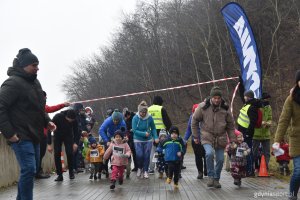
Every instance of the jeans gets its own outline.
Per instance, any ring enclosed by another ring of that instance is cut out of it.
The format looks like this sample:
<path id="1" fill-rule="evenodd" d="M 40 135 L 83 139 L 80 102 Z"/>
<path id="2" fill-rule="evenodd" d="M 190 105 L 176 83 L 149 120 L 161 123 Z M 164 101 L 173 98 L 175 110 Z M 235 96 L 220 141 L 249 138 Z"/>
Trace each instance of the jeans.
<path id="1" fill-rule="evenodd" d="M 155 165 L 157 163 L 153 162 L 152 161 L 152 160 L 155 154 L 156 150 L 156 146 L 154 145 L 152 145 L 152 147 L 150 157 L 150 164 L 149 171 L 154 171 Z"/>
<path id="2" fill-rule="evenodd" d="M 221 173 L 223 165 L 224 159 L 224 149 L 220 148 L 214 149 L 213 148 L 211 144 L 204 144 L 203 146 L 205 150 L 206 155 L 206 162 L 208 177 L 212 178 L 218 181 L 220 178 Z M 214 167 L 214 153 L 215 155 L 216 160 L 216 164 Z"/>
<path id="3" fill-rule="evenodd" d="M 293 196 L 297 197 L 298 191 L 299 191 L 300 183 L 300 156 L 298 156 L 293 158 L 293 165 L 294 169 L 293 170 L 293 174 L 290 181 L 290 195 Z"/>
<path id="4" fill-rule="evenodd" d="M 14 152 L 15 152 L 16 158 L 20 167 L 20 177 L 18 183 L 18 189 L 17 200 L 32 200 L 33 198 L 33 193 L 34 179 L 37 169 L 36 167 L 39 165 L 40 152 L 40 148 L 39 144 L 35 144 L 30 141 L 21 140 L 17 143 L 15 143 L 11 144 L 11 146 Z"/>
<path id="5" fill-rule="evenodd" d="M 136 151 L 136 156 L 137 160 L 138 168 L 143 170 L 144 171 L 148 171 L 150 161 L 150 157 L 152 146 L 152 141 L 149 141 L 145 142 L 134 142 L 135 147 Z"/>

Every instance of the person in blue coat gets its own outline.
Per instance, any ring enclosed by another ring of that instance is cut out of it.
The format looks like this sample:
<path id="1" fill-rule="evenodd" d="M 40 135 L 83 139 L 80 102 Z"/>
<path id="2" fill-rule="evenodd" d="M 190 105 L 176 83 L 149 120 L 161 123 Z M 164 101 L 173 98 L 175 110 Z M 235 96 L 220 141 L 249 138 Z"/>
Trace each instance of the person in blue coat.
<path id="1" fill-rule="evenodd" d="M 207 177 L 207 172 L 205 154 L 205 150 L 203 146 L 200 142 L 197 145 L 194 141 L 194 136 L 192 136 L 192 146 L 195 157 L 196 166 L 198 171 L 198 174 L 197 179 L 203 179 L 203 173 L 205 177 L 206 175 Z M 187 129 L 183 140 L 186 142 L 184 143 L 186 143 L 192 134 L 191 127 L 191 123 L 193 114 L 199 104 L 194 104 L 192 109 L 192 113 L 189 119 Z M 200 127 L 199 125 L 198 132 L 198 136 L 200 139 L 201 141 L 200 132 Z M 204 167 L 204 171 L 203 169 Z"/>
<path id="2" fill-rule="evenodd" d="M 103 142 L 105 149 L 105 150 L 110 146 L 111 140 L 113 137 L 115 132 L 118 130 L 126 131 L 126 124 L 124 120 L 123 119 L 123 114 L 117 110 L 115 110 L 112 114 L 112 115 L 105 119 L 101 126 L 100 125 L 99 132 L 98 132 Z M 104 169 L 106 173 L 106 177 L 107 179 L 109 175 L 108 172 L 108 162 L 106 162 L 103 166 Z"/>
<path id="3" fill-rule="evenodd" d="M 148 179 L 149 175 L 148 170 L 150 162 L 150 156 L 154 138 L 156 144 L 157 143 L 159 142 L 155 126 L 154 121 L 152 117 L 148 112 L 148 107 L 147 102 L 143 101 L 139 104 L 138 109 L 138 113 L 133 117 L 132 124 L 132 129 L 134 136 L 133 135 L 135 149 L 136 151 L 136 155 L 138 168 L 137 173 L 137 177 L 140 177 L 142 175 L 142 171 L 144 171 L 143 176 L 144 178 Z"/>

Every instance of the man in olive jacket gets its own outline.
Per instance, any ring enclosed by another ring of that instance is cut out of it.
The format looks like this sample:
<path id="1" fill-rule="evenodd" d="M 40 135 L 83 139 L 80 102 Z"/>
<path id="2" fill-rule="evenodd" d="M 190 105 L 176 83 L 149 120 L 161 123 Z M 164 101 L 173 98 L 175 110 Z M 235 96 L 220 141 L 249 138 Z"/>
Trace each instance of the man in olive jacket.
<path id="1" fill-rule="evenodd" d="M 15 154 L 20 167 L 20 177 L 18 183 L 18 190 L 17 199 L 33 199 L 33 190 L 34 178 L 36 171 L 36 165 L 39 161 L 39 143 L 43 135 L 43 128 L 55 129 L 54 123 L 50 122 L 50 119 L 45 112 L 45 99 L 43 95 L 43 91 L 37 77 L 38 66 L 39 62 L 36 56 L 28 49 L 25 48 L 20 50 L 13 62 L 13 67 L 9 67 L 7 74 L 9 77 L 2 85 L 0 91 L 0 130 L 10 144 Z"/>
<path id="2" fill-rule="evenodd" d="M 224 160 L 224 150 L 228 142 L 227 139 L 227 133 L 229 137 L 231 142 L 235 142 L 236 138 L 234 134 L 234 122 L 233 117 L 228 107 L 225 102 L 222 98 L 222 90 L 218 87 L 213 87 L 210 93 L 210 98 L 206 100 L 204 105 L 200 105 L 196 110 L 193 115 L 191 127 L 192 127 L 192 133 L 194 137 L 194 143 L 199 144 L 198 132 L 199 124 L 200 122 L 201 132 L 201 142 L 205 150 L 206 154 L 206 162 L 208 175 L 209 179 L 207 185 L 209 187 L 221 188 L 219 181 Z M 214 167 L 214 152 L 216 159 L 216 164 Z"/>

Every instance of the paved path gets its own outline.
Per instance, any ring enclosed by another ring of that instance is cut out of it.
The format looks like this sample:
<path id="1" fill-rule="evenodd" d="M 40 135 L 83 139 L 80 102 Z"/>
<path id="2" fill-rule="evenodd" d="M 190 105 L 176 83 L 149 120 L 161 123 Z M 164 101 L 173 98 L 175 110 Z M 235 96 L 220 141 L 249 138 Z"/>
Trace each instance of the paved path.
<path id="1" fill-rule="evenodd" d="M 173 185 L 165 184 L 165 179 L 159 179 L 158 174 L 150 175 L 150 179 L 137 179 L 135 173 L 131 174 L 130 179 L 124 180 L 123 186 L 116 185 L 115 191 L 110 191 L 109 186 L 109 180 L 104 178 L 100 180 L 92 181 L 89 180 L 89 174 L 82 173 L 78 174 L 74 180 L 69 180 L 68 173 L 64 173 L 64 182 L 54 182 L 55 174 L 50 179 L 38 180 L 35 182 L 34 195 L 34 199 L 39 200 L 85 200 L 104 199 L 102 200 L 115 199 L 134 200 L 138 199 L 149 200 L 164 200 L 168 199 L 177 200 L 197 200 L 201 199 L 206 200 L 223 200 L 227 199 L 234 200 L 259 199 L 287 199 L 286 194 L 288 190 L 288 184 L 274 178 L 249 178 L 243 179 L 242 188 L 233 185 L 233 180 L 229 173 L 225 171 L 222 172 L 222 178 L 220 182 L 222 185 L 222 189 L 206 188 L 207 176 L 202 180 L 196 180 L 197 172 L 194 162 L 194 155 L 188 154 L 185 159 L 186 169 L 182 171 L 182 178 L 179 183 L 179 190 L 173 191 Z M 0 200 L 8 200 L 16 198 L 17 187 L 13 186 L 6 189 L 0 189 Z"/>

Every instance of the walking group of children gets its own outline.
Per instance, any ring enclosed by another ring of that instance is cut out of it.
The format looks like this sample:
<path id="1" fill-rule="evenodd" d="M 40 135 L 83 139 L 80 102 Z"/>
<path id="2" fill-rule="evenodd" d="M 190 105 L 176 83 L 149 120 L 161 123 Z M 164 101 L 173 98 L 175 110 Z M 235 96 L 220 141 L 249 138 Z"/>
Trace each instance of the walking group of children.
<path id="1" fill-rule="evenodd" d="M 103 164 L 110 159 L 112 169 L 110 181 L 111 181 L 110 190 L 116 189 L 115 188 L 117 180 L 120 186 L 123 182 L 124 172 L 128 164 L 128 160 L 131 155 L 131 151 L 129 146 L 124 138 L 125 132 L 118 130 L 114 134 L 113 139 L 106 151 L 104 151 L 104 146 L 97 143 L 96 139 L 92 137 L 88 139 L 87 135 L 83 135 L 83 140 L 89 143 L 88 148 L 84 150 L 85 157 L 86 161 L 90 164 L 90 180 L 95 179 L 93 180 L 101 179 L 101 173 Z M 157 150 L 158 155 L 157 166 L 159 173 L 159 178 L 163 178 L 163 173 L 165 173 L 167 177 L 167 183 L 170 184 L 174 179 L 174 189 L 178 189 L 178 184 L 181 165 L 181 157 L 184 152 L 184 148 L 182 142 L 178 139 L 179 133 L 179 129 L 175 126 L 170 129 L 170 134 L 168 137 L 167 133 L 162 131 L 159 136 L 159 144 Z"/>

